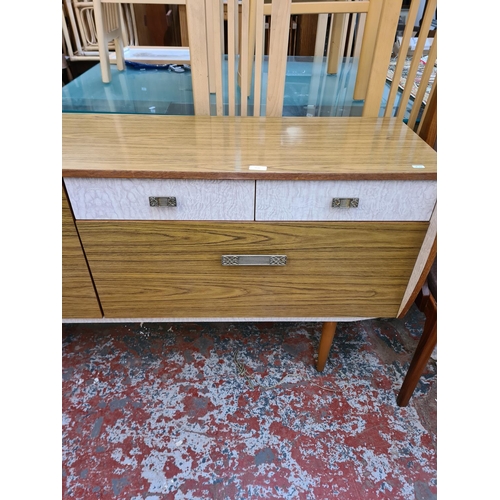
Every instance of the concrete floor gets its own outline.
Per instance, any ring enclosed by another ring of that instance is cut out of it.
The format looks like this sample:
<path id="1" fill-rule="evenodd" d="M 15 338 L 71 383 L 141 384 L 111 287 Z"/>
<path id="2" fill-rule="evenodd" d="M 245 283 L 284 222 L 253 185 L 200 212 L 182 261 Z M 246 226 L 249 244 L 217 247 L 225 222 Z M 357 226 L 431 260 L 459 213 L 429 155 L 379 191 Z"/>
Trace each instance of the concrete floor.
<path id="1" fill-rule="evenodd" d="M 272 499 L 435 499 L 437 491 L 436 420 L 436 362 L 431 360 L 408 407 L 399 409 L 395 400 L 423 326 L 424 317 L 414 306 L 404 319 L 380 319 L 339 325 L 328 363 L 321 375 L 313 368 L 322 326 L 316 323 L 63 324 L 62 368 L 63 499 Z"/>

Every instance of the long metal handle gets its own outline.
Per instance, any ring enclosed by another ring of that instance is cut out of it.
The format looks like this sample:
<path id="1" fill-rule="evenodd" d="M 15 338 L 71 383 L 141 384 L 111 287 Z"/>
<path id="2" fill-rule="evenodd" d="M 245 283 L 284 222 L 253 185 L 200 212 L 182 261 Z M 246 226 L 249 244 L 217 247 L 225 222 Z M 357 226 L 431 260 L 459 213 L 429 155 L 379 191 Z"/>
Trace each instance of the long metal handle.
<path id="1" fill-rule="evenodd" d="M 286 265 L 287 259 L 287 255 L 223 255 L 221 259 L 222 266 L 282 266 Z"/>
<path id="2" fill-rule="evenodd" d="M 177 205 L 176 197 L 158 197 L 150 196 L 149 199 L 149 205 L 152 207 L 176 207 Z"/>

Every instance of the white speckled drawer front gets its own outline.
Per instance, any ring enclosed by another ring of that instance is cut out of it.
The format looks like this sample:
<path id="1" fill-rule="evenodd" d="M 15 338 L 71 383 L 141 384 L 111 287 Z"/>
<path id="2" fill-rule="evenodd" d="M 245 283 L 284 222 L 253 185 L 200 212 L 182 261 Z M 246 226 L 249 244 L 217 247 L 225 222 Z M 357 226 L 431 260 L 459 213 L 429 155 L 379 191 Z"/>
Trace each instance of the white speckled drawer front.
<path id="1" fill-rule="evenodd" d="M 255 184 L 254 180 L 234 181 L 203 180 L 133 179 L 117 179 L 65 178 L 64 181 L 76 219 L 157 220 L 254 220 L 254 196 Z M 175 197 L 176 206 L 150 206 L 150 197 Z"/>
<path id="2" fill-rule="evenodd" d="M 256 181 L 256 221 L 263 221 L 429 221 L 436 201 L 437 190 L 435 181 Z M 333 199 L 342 200 L 341 205 L 348 204 L 344 199 L 353 199 L 358 198 L 357 207 L 341 208 L 332 207 Z"/>

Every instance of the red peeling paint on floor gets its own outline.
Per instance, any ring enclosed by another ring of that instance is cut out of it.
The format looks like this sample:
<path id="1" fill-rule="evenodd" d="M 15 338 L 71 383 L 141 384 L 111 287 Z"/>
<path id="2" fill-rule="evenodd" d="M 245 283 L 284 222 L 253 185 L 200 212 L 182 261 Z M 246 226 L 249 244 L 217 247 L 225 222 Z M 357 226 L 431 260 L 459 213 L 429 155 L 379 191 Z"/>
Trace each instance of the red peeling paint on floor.
<path id="1" fill-rule="evenodd" d="M 272 499 L 435 499 L 437 491 L 436 466 L 436 362 L 430 363 L 408 407 L 399 409 L 395 400 L 423 326 L 423 316 L 414 307 L 404 320 L 384 319 L 340 324 L 325 370 L 319 374 L 314 367 L 321 329 L 319 323 L 63 324 L 63 451 L 63 499 Z"/>

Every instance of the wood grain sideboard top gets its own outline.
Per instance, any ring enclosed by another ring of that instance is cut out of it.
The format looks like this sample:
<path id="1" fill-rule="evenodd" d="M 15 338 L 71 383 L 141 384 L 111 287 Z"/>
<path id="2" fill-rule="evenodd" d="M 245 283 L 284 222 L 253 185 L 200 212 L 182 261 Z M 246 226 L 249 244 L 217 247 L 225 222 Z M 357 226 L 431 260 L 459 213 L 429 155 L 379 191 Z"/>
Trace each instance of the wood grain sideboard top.
<path id="1" fill-rule="evenodd" d="M 437 180 L 437 153 L 401 121 L 395 118 L 319 117 L 285 117 L 281 118 L 251 117 L 221 117 L 103 114 L 76 114 L 62 113 L 62 177 L 225 179 L 338 180 L 343 179 L 378 180 Z M 248 169 L 251 165 L 268 169 Z"/>

